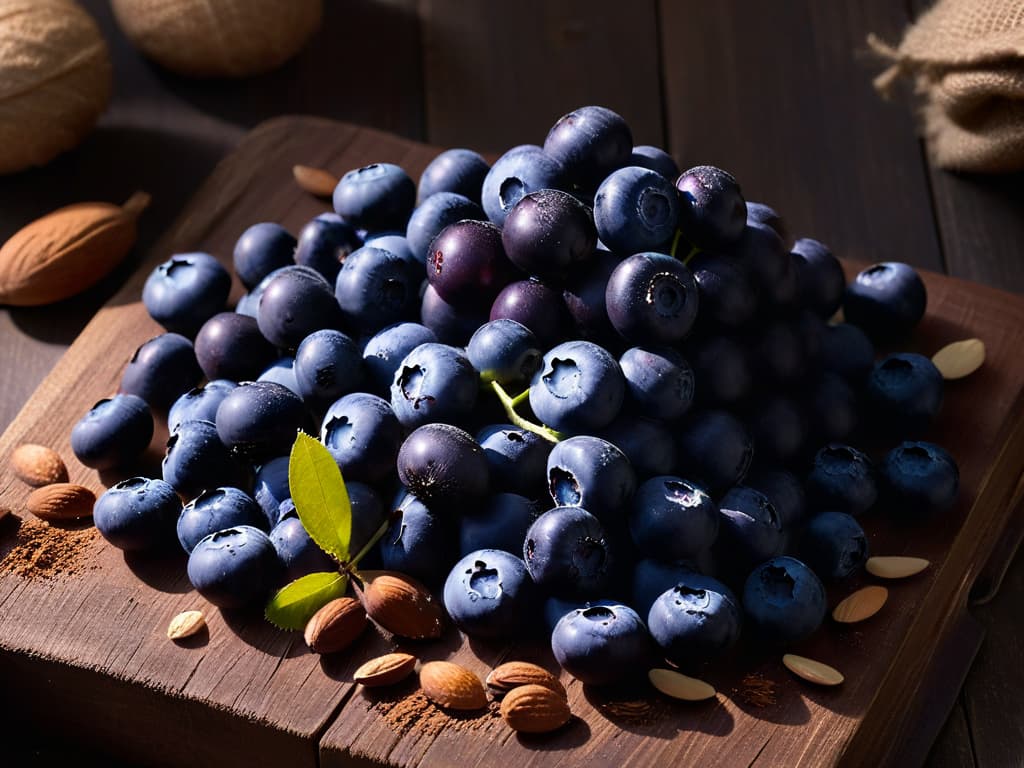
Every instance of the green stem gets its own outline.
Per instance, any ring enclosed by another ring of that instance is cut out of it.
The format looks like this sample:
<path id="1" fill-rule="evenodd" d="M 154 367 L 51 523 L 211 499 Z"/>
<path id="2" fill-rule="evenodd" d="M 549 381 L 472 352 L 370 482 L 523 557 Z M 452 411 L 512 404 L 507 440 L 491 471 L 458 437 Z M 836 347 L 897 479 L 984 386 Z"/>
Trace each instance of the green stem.
<path id="1" fill-rule="evenodd" d="M 677 229 L 673 238 L 673 239 L 669 254 L 675 258 L 678 245 L 681 238 L 681 231 Z"/>
<path id="2" fill-rule="evenodd" d="M 688 265 L 692 258 L 699 253 L 699 247 L 694 246 L 683 260 L 684 265 Z"/>
<path id="3" fill-rule="evenodd" d="M 528 397 L 529 391 L 528 389 L 514 398 L 508 395 L 498 382 L 494 381 L 491 386 L 502 404 L 512 424 L 520 428 L 538 435 L 551 442 L 556 443 L 564 438 L 562 434 L 545 426 L 535 424 L 522 417 L 515 411 L 515 407 L 525 401 Z"/>
<path id="4" fill-rule="evenodd" d="M 361 560 L 380 539 L 384 534 L 392 522 L 390 514 L 379 527 L 355 557 L 350 559 L 344 566 L 344 570 L 354 576 L 356 567 Z"/>

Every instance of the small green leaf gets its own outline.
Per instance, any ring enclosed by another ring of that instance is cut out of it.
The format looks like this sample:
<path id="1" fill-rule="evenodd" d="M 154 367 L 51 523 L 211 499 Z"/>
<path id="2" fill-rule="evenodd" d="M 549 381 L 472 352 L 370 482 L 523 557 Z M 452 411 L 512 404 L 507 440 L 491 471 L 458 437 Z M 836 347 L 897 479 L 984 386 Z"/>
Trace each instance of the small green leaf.
<path id="1" fill-rule="evenodd" d="M 347 575 L 336 572 L 317 572 L 302 577 L 290 583 L 278 591 L 269 602 L 265 610 L 265 618 L 279 628 L 290 630 L 302 630 L 316 611 L 331 600 L 344 596 L 347 586 Z"/>
<path id="2" fill-rule="evenodd" d="M 340 562 L 346 561 L 348 557 L 351 532 L 351 508 L 349 498 L 338 466 L 329 452 L 318 440 L 300 432 L 292 448 L 289 465 L 289 489 L 300 520 L 313 541 L 322 549 Z"/>

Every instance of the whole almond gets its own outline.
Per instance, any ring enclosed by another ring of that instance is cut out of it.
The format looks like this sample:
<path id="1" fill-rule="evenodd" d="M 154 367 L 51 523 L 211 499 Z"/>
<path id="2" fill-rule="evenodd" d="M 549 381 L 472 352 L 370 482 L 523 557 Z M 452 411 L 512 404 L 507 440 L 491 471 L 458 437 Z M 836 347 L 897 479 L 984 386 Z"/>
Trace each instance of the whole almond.
<path id="1" fill-rule="evenodd" d="M 648 677 L 653 686 L 662 693 L 673 698 L 688 701 L 700 701 L 712 698 L 716 696 L 715 688 L 702 680 L 685 675 L 670 669 L 656 668 L 648 671 Z"/>
<path id="2" fill-rule="evenodd" d="M 804 657 L 792 654 L 784 654 L 783 659 L 784 665 L 792 672 L 803 679 L 816 684 L 828 686 L 840 685 L 844 680 L 844 676 L 836 669 L 823 663 Z"/>
<path id="3" fill-rule="evenodd" d="M 567 696 L 565 689 L 560 680 L 547 670 L 535 664 L 519 661 L 512 661 L 500 665 L 492 670 L 484 681 L 494 698 L 499 699 L 515 687 L 531 684 L 540 685 L 550 689 L 563 697 Z"/>
<path id="4" fill-rule="evenodd" d="M 354 588 L 367 613 L 382 628 L 393 634 L 412 639 L 438 638 L 442 631 L 442 608 L 433 598 L 428 589 L 416 579 L 397 572 L 377 571 L 363 573 L 364 584 L 361 588 L 358 582 L 353 582 Z"/>
<path id="5" fill-rule="evenodd" d="M 202 630 L 206 626 L 204 614 L 198 610 L 188 610 L 180 613 L 173 617 L 167 628 L 167 637 L 172 640 L 180 640 L 193 636 Z"/>
<path id="6" fill-rule="evenodd" d="M 295 181 L 303 190 L 319 197 L 331 197 L 339 181 L 338 177 L 323 169 L 302 165 L 295 165 L 292 170 Z"/>
<path id="7" fill-rule="evenodd" d="M 932 356 L 932 361 L 944 379 L 949 380 L 959 379 L 967 376 L 979 369 L 984 362 L 986 354 L 984 342 L 977 338 L 973 338 L 949 344 L 941 349 Z"/>
<path id="8" fill-rule="evenodd" d="M 55 483 L 38 488 L 29 495 L 26 505 L 29 512 L 42 519 L 49 521 L 72 520 L 91 516 L 96 499 L 95 494 L 89 489 L 80 485 L 69 483 Z"/>
<path id="9" fill-rule="evenodd" d="M 485 708 L 488 704 L 484 687 L 477 676 L 465 668 L 455 663 L 444 661 L 433 661 L 424 664 L 420 670 L 419 681 L 424 694 L 434 703 L 444 708 L 458 710 L 473 710 Z"/>
<path id="10" fill-rule="evenodd" d="M 335 653 L 343 650 L 353 643 L 366 627 L 367 623 L 366 613 L 359 601 L 349 597 L 342 597 L 330 601 L 318 610 L 307 622 L 304 632 L 304 639 L 311 650 L 319 654 Z"/>
<path id="11" fill-rule="evenodd" d="M 406 678 L 414 669 L 417 661 L 416 657 L 405 653 L 396 652 L 384 655 L 367 661 L 356 670 L 353 676 L 354 681 L 366 687 L 382 687 L 395 684 Z"/>
<path id="12" fill-rule="evenodd" d="M 931 564 L 928 560 L 921 558 L 901 556 L 875 556 L 868 558 L 865 564 L 865 569 L 871 574 L 879 578 L 894 579 L 906 578 L 918 574 L 927 568 Z"/>
<path id="13" fill-rule="evenodd" d="M 26 484 L 36 487 L 68 481 L 68 472 L 65 464 L 57 452 L 45 446 L 29 443 L 25 443 L 18 446 L 11 455 L 11 466 L 17 476 Z"/>
<path id="14" fill-rule="evenodd" d="M 515 731 L 527 733 L 547 733 L 563 726 L 571 719 L 571 713 L 567 700 L 556 692 L 542 685 L 529 684 L 513 688 L 504 698 L 500 707 L 500 714 L 507 724 Z"/>
<path id="15" fill-rule="evenodd" d="M 877 586 L 867 586 L 853 593 L 837 604 L 832 613 L 833 619 L 841 623 L 853 623 L 865 620 L 876 614 L 887 603 L 888 591 L 885 587 Z"/>
<path id="16" fill-rule="evenodd" d="M 34 221 L 15 233 L 0 249 L 0 304 L 19 306 L 32 306 L 52 303 L 79 293 L 95 284 L 114 268 L 130 250 L 136 240 L 136 219 L 149 203 L 149 194 L 137 192 L 122 206 L 97 202 L 81 203 L 61 208 Z"/>

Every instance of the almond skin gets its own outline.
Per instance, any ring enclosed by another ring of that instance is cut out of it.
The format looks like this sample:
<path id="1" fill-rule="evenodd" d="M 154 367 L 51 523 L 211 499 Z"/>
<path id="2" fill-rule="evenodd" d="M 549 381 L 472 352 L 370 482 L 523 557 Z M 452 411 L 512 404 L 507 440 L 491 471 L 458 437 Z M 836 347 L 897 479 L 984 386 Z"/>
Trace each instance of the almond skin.
<path id="1" fill-rule="evenodd" d="M 292 170 L 294 178 L 299 187 L 313 195 L 321 197 L 331 197 L 339 179 L 328 171 L 322 169 L 304 165 L 295 165 Z"/>
<path id="2" fill-rule="evenodd" d="M 366 613 L 359 601 L 353 598 L 341 597 L 330 601 L 317 611 L 306 624 L 304 638 L 311 650 L 319 654 L 324 654 L 340 652 L 352 644 L 365 628 L 367 624 Z"/>
<path id="3" fill-rule="evenodd" d="M 498 666 L 489 673 L 485 682 L 494 699 L 499 699 L 514 688 L 524 685 L 533 684 L 545 687 L 566 698 L 567 694 L 559 679 L 547 670 L 535 664 L 519 661 L 511 661 Z"/>
<path id="4" fill-rule="evenodd" d="M 374 571 L 363 573 L 364 583 L 362 587 L 357 582 L 353 582 L 356 593 L 370 617 L 385 630 L 396 635 L 412 639 L 430 639 L 440 637 L 442 630 L 442 608 L 423 584 L 413 578 L 397 572 Z"/>
<path id="5" fill-rule="evenodd" d="M 505 697 L 500 705 L 500 714 L 507 724 L 515 731 L 527 733 L 546 733 L 557 729 L 566 724 L 571 718 L 571 711 L 565 698 L 549 688 L 540 685 L 528 684 L 511 689 Z"/>
<path id="6" fill-rule="evenodd" d="M 68 482 L 68 472 L 65 464 L 57 452 L 45 446 L 28 443 L 17 446 L 11 457 L 11 466 L 18 478 L 27 484 L 35 487 L 39 487 L 55 483 Z"/>
<path id="7" fill-rule="evenodd" d="M 405 679 L 414 669 L 417 661 L 416 657 L 405 653 L 396 652 L 381 656 L 366 662 L 357 669 L 353 676 L 354 682 L 359 683 L 366 687 L 383 687 L 395 684 Z"/>
<path id="8" fill-rule="evenodd" d="M 197 610 L 190 610 L 177 614 L 170 622 L 167 629 L 167 638 L 173 640 L 180 640 L 185 639 L 194 635 L 201 631 L 206 627 L 205 618 L 202 612 Z"/>
<path id="9" fill-rule="evenodd" d="M 433 661 L 423 665 L 420 672 L 420 685 L 425 695 L 434 703 L 444 708 L 458 710 L 471 710 L 482 709 L 487 706 L 487 698 L 483 685 L 477 676 L 463 667 L 454 663 L 445 661 Z"/>
<path id="10" fill-rule="evenodd" d="M 90 489 L 80 485 L 69 483 L 55 483 L 38 488 L 29 495 L 26 505 L 29 512 L 43 520 L 52 521 L 73 520 L 90 516 L 96 500 L 95 495 Z"/>

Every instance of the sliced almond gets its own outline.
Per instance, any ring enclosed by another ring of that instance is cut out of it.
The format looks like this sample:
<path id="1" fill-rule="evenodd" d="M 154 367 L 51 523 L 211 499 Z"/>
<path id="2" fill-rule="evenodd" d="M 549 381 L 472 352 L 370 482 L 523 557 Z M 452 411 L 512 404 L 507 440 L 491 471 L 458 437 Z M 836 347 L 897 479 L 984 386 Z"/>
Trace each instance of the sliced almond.
<path id="1" fill-rule="evenodd" d="M 921 558 L 901 556 L 875 556 L 868 559 L 865 565 L 866 570 L 871 574 L 877 577 L 887 579 L 897 579 L 906 578 L 918 574 L 927 568 L 931 564 L 928 560 Z"/>
<path id="2" fill-rule="evenodd" d="M 976 338 L 971 338 L 946 345 L 932 356 L 932 361 L 945 380 L 953 380 L 965 377 L 979 369 L 984 362 L 986 354 L 984 342 Z"/>
<path id="3" fill-rule="evenodd" d="M 302 165 L 294 165 L 293 170 L 293 176 L 300 188 L 314 195 L 322 197 L 330 197 L 338 183 L 338 177 L 323 169 Z"/>
<path id="4" fill-rule="evenodd" d="M 66 466 L 58 453 L 49 447 L 29 443 L 25 443 L 18 446 L 11 455 L 11 465 L 17 477 L 27 484 L 36 487 L 68 481 L 68 474 Z"/>
<path id="5" fill-rule="evenodd" d="M 841 601 L 834 609 L 832 615 L 834 620 L 841 623 L 856 623 L 867 619 L 876 614 L 886 603 L 888 596 L 888 590 L 881 586 L 867 586 L 853 593 Z"/>
<path id="6" fill-rule="evenodd" d="M 206 626 L 204 614 L 198 610 L 191 610 L 180 613 L 173 618 L 170 622 L 167 629 L 167 637 L 172 640 L 180 640 L 193 636 L 202 630 Z"/>
<path id="7" fill-rule="evenodd" d="M 417 661 L 416 657 L 409 654 L 396 652 L 384 655 L 367 661 L 356 670 L 353 676 L 354 681 L 366 687 L 382 687 L 395 684 L 406 678 L 415 668 Z"/>
<path id="8" fill-rule="evenodd" d="M 487 699 L 484 687 L 478 677 L 467 669 L 455 663 L 444 661 L 434 661 L 423 664 L 420 673 L 420 684 L 424 694 L 434 703 L 445 708 L 457 710 L 469 710 L 482 709 L 487 706 Z"/>
<path id="9" fill-rule="evenodd" d="M 567 700 L 557 692 L 543 685 L 527 684 L 515 688 L 508 692 L 500 705 L 500 714 L 507 724 L 514 730 L 525 733 L 546 733 L 560 728 L 570 720 L 572 715 Z"/>
<path id="10" fill-rule="evenodd" d="M 783 659 L 784 665 L 792 672 L 806 681 L 821 685 L 832 686 L 841 684 L 844 680 L 843 675 L 836 669 L 823 663 L 804 657 L 792 654 L 784 654 Z"/>
<path id="11" fill-rule="evenodd" d="M 515 687 L 530 684 L 534 684 L 549 688 L 564 698 L 567 694 L 559 679 L 547 670 L 535 664 L 519 661 L 512 661 L 500 665 L 492 670 L 485 680 L 485 684 L 495 699 L 499 699 Z"/>
<path id="12" fill-rule="evenodd" d="M 700 701 L 716 697 L 716 689 L 702 680 L 685 675 L 670 669 L 656 668 L 648 671 L 648 677 L 652 685 L 662 693 L 673 698 L 688 701 Z"/>

